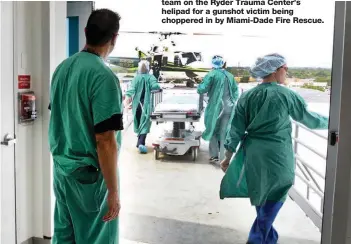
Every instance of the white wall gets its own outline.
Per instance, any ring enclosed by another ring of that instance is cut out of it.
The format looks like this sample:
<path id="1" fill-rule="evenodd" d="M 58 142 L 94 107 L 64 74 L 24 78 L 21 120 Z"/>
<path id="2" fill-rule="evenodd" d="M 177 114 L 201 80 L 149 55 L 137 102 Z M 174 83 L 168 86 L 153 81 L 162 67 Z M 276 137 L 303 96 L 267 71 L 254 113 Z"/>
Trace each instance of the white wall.
<path id="1" fill-rule="evenodd" d="M 79 2 L 73 1 L 67 3 L 67 17 L 79 16 L 79 50 L 83 49 L 85 45 L 85 34 L 84 30 L 86 26 L 88 19 L 93 8 L 93 3 L 91 2 Z"/>
<path id="2" fill-rule="evenodd" d="M 36 93 L 37 99 L 38 118 L 33 125 L 29 125 L 25 126 L 16 124 L 16 132 L 18 140 L 16 148 L 17 205 L 17 220 L 18 242 L 21 243 L 32 237 L 36 237 L 51 236 L 51 211 L 50 207 L 51 197 L 51 171 L 50 154 L 48 149 L 47 136 L 49 113 L 47 108 L 49 101 L 49 85 L 52 72 L 57 65 L 65 58 L 66 51 L 66 27 L 66 2 L 14 2 L 16 8 L 15 12 L 17 16 L 15 19 L 16 30 L 15 53 L 15 72 L 23 74 L 30 74 L 32 77 L 32 90 Z"/>

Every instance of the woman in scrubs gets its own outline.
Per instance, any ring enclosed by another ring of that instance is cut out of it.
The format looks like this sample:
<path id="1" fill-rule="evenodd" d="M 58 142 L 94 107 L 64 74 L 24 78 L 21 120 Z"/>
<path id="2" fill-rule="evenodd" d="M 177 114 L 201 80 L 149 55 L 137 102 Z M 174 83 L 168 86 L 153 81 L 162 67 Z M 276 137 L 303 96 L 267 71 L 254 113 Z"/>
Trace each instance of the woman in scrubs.
<path id="1" fill-rule="evenodd" d="M 276 244 L 278 240 L 278 232 L 273 228 L 273 223 L 287 196 L 289 190 L 294 183 L 295 173 L 295 162 L 291 136 L 292 132 L 291 118 L 311 129 L 328 129 L 328 118 L 308 110 L 307 105 L 302 97 L 293 91 L 281 85 L 285 83 L 288 68 L 284 57 L 278 54 L 271 54 L 258 59 L 251 69 L 251 76 L 264 80 L 261 84 L 241 95 L 238 101 L 225 144 L 226 152 L 226 157 L 221 163 L 221 167 L 226 173 L 221 183 L 220 194 L 221 199 L 228 198 L 245 197 L 250 198 L 251 204 L 256 207 L 257 216 L 249 233 L 248 244 Z M 230 164 L 233 153 L 236 153 L 234 158 Z"/>

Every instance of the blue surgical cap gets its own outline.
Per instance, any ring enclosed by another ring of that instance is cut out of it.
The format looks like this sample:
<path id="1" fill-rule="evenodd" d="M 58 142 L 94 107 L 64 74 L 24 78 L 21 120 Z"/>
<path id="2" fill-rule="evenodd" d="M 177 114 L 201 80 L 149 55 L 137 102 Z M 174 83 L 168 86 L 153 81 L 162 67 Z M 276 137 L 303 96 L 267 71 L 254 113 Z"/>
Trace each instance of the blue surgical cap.
<path id="1" fill-rule="evenodd" d="M 222 57 L 217 55 L 213 57 L 212 60 L 212 67 L 215 69 L 219 69 L 223 67 L 224 63 L 224 61 Z"/>
<path id="2" fill-rule="evenodd" d="M 284 57 L 278 54 L 270 54 L 263 57 L 257 59 L 256 63 L 251 67 L 250 72 L 252 77 L 257 78 L 263 78 L 268 76 L 276 71 L 277 69 L 286 64 L 286 61 Z"/>
<path id="3" fill-rule="evenodd" d="M 149 73 L 150 68 L 149 67 L 149 62 L 147 60 L 143 60 L 139 62 L 138 67 L 138 73 L 141 74 L 145 74 Z"/>

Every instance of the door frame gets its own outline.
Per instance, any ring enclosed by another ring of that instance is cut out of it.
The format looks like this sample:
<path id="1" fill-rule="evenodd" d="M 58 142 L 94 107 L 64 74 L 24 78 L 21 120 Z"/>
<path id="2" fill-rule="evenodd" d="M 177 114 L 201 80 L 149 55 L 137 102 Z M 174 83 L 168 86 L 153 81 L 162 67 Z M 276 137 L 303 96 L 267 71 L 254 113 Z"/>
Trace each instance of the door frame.
<path id="1" fill-rule="evenodd" d="M 14 39 L 15 32 L 14 29 L 14 2 L 0 2 L 0 76 L 1 87 L 0 94 L 0 141 L 4 141 L 4 136 L 8 133 L 12 134 L 15 138 L 15 104 L 16 99 L 15 94 L 14 80 L 15 75 L 14 54 Z M 15 144 L 8 145 L 0 145 L 0 198 L 0 220 L 1 230 L 0 243 L 17 243 L 17 227 L 16 204 L 16 177 Z"/>
<path id="2" fill-rule="evenodd" d="M 350 94 L 351 90 L 351 85 L 349 81 L 351 80 L 351 48 L 351 2 L 345 1 L 337 1 L 335 7 L 334 38 L 333 49 L 333 59 L 331 97 L 329 123 L 329 138 L 332 132 L 338 132 L 340 136 L 339 141 L 334 145 L 328 144 L 328 149 L 326 175 L 325 195 L 322 230 L 322 244 L 331 244 L 338 243 L 343 244 L 350 243 L 349 239 L 351 224 L 351 194 L 350 190 L 351 180 L 351 166 L 350 162 L 351 156 L 350 150 L 351 136 L 351 129 L 350 125 L 351 119 L 351 114 L 350 110 L 351 98 Z"/>

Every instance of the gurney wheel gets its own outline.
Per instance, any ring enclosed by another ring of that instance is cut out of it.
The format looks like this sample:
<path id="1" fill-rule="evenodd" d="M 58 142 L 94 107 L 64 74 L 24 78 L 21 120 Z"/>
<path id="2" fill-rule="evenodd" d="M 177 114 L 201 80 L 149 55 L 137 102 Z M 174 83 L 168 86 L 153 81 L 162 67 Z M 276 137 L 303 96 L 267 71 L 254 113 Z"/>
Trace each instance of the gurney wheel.
<path id="1" fill-rule="evenodd" d="M 154 152 L 154 160 L 159 160 L 159 152 L 155 147 Z"/>
<path id="2" fill-rule="evenodd" d="M 198 154 L 199 148 L 197 147 L 193 148 L 192 149 L 192 157 L 193 161 L 197 161 L 196 160 L 198 156 Z"/>

